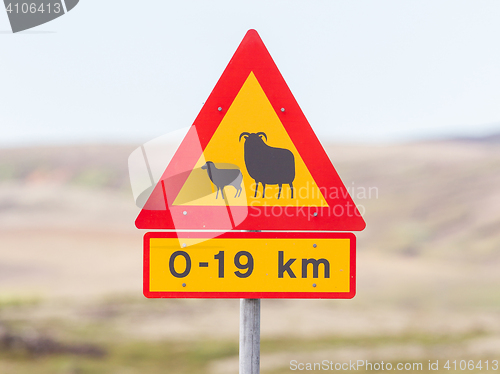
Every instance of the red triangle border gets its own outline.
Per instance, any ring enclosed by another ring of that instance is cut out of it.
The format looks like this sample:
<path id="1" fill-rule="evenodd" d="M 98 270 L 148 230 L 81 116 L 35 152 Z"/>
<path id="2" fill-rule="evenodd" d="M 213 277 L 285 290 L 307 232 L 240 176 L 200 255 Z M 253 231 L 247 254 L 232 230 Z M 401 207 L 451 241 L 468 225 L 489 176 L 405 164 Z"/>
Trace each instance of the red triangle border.
<path id="1" fill-rule="evenodd" d="M 323 148 L 257 32 L 253 30 L 249 30 L 210 95 L 146 204 L 136 219 L 136 227 L 140 229 L 164 229 L 171 230 L 184 229 L 263 230 L 362 231 L 366 225 L 357 208 Z M 204 150 L 224 117 L 248 76 L 252 70 L 304 162 L 308 168 L 318 187 L 327 189 L 326 200 L 330 207 L 275 207 L 274 211 L 271 207 L 172 206 L 167 200 L 169 196 L 176 197 L 187 178 L 185 170 L 192 170 L 201 155 L 188 150 L 199 148 L 198 144 Z M 220 222 L 227 221 L 228 212 L 230 217 L 246 215 L 245 219 L 237 226 L 221 227 Z M 157 205 L 163 197 L 165 209 L 157 210 L 147 209 Z M 330 193 L 333 188 L 336 194 Z"/>

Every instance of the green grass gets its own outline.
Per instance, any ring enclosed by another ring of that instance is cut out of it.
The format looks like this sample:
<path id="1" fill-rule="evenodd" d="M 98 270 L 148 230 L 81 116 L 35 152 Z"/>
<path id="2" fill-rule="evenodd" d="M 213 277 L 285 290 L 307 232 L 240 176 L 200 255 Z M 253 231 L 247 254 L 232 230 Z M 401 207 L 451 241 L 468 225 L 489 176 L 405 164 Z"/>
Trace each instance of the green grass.
<path id="1" fill-rule="evenodd" d="M 455 345 L 468 340 L 488 335 L 483 330 L 477 330 L 459 334 L 439 334 L 407 333 L 399 335 L 384 335 L 361 337 L 352 337 L 354 338 L 335 336 L 331 337 L 303 339 L 294 338 L 278 339 L 266 339 L 261 342 L 261 349 L 269 353 L 281 351 L 294 352 L 308 352 L 330 348 L 345 347 L 356 347 L 371 348 L 383 346 L 396 346 L 408 344 L 416 345 L 424 347 L 428 347 L 448 345 Z"/>
<path id="2" fill-rule="evenodd" d="M 185 373 L 206 373 L 206 368 L 210 361 L 238 355 L 238 342 L 202 341 L 200 342 L 161 342 L 157 343 L 145 342 L 118 343 L 108 346 L 108 354 L 103 358 L 78 357 L 69 355 L 57 355 L 46 357 L 31 357 L 19 352 L 0 352 L 0 373 L 5 374 L 23 374 L 34 373 L 41 374 L 76 373 L 80 374 L 145 373 L 155 374 L 166 373 L 178 374 Z"/>
<path id="3" fill-rule="evenodd" d="M 99 358 L 61 354 L 37 357 L 31 356 L 21 349 L 4 350 L 0 338 L 0 374 L 158 374 L 162 373 L 177 374 L 204 374 L 209 372 L 210 365 L 217 360 L 232 359 L 237 360 L 238 352 L 238 338 L 219 340 L 202 339 L 191 341 L 159 341 L 140 338 L 128 332 L 126 322 L 131 319 L 121 320 L 123 313 L 141 314 L 143 305 L 147 305 L 150 313 L 156 308 L 156 303 L 146 303 L 140 298 L 131 298 L 126 295 L 114 295 L 95 304 L 83 304 L 69 309 L 65 317 L 50 315 L 34 318 L 35 314 L 26 313 L 31 309 L 36 310 L 40 307 L 27 299 L 15 301 L 5 297 L 0 313 L 0 323 L 2 317 L 10 332 L 21 336 L 31 329 L 43 333 L 63 344 L 72 345 L 91 344 L 106 350 L 106 356 Z M 410 331 L 400 333 L 365 336 L 330 336 L 305 338 L 293 337 L 269 338 L 262 336 L 261 349 L 264 361 L 267 355 L 284 353 L 292 358 L 294 354 L 306 357 L 320 351 L 331 352 L 345 348 L 360 348 L 368 351 L 382 347 L 418 346 L 430 355 L 422 363 L 430 359 L 460 359 L 460 357 L 439 357 L 442 352 L 452 352 L 461 353 L 469 341 L 490 335 L 488 331 L 478 329 L 465 332 L 449 333 Z M 272 371 L 262 371 L 263 374 L 277 374 L 290 373 L 289 362 L 283 361 Z M 164 313 L 166 306 L 162 303 L 158 303 L 158 309 Z M 186 302 L 174 299 L 170 305 Z M 399 362 L 412 362 L 402 357 Z M 373 363 L 385 358 L 372 359 Z M 64 308 L 69 306 L 62 303 L 59 307 Z M 365 357 L 352 357 L 354 361 Z M 107 315 L 109 309 L 112 313 Z"/>
<path id="4" fill-rule="evenodd" d="M 106 339 L 99 335 L 99 329 L 91 329 L 94 334 L 94 341 L 99 341 L 101 346 L 107 350 L 107 355 L 103 358 L 80 357 L 69 355 L 57 355 L 46 357 L 31 357 L 21 352 L 0 352 L 0 374 L 26 374 L 30 373 L 43 374 L 110 374 L 118 373 L 131 374 L 139 373 L 158 374 L 162 373 L 177 374 L 191 373 L 196 374 L 207 373 L 211 361 L 238 356 L 238 341 L 216 341 L 202 340 L 195 342 L 171 342 L 131 341 L 115 335 L 110 330 L 100 330 Z M 486 335 L 481 331 L 461 334 L 443 335 L 408 334 L 392 336 L 356 337 L 358 338 L 334 337 L 302 339 L 297 338 L 263 339 L 261 343 L 261 350 L 264 355 L 279 352 L 307 354 L 319 350 L 347 347 L 366 347 L 395 346 L 409 344 L 423 346 L 427 348 L 449 346 L 454 346 L 470 339 Z M 268 373 L 273 374 L 290 373 L 289 362 L 283 362 L 284 367 Z M 87 342 L 90 337 L 86 334 Z"/>
<path id="5" fill-rule="evenodd" d="M 4 294 L 0 294 L 0 309 L 5 308 L 23 306 L 35 306 L 39 304 L 43 301 L 42 297 L 36 295 L 28 296 L 23 296 L 21 297 L 16 295 Z"/>
<path id="6" fill-rule="evenodd" d="M 82 171 L 73 178 L 72 183 L 83 187 L 100 188 L 105 187 L 112 183 L 113 180 L 116 179 L 115 173 L 111 170 L 102 169 L 94 168 L 90 168 Z"/>

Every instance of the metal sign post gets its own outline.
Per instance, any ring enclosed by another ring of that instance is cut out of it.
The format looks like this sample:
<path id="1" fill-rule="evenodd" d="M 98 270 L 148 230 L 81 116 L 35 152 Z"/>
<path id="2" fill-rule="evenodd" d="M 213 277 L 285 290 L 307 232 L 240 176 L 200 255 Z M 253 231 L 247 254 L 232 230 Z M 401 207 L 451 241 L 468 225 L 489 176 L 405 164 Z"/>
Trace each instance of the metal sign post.
<path id="1" fill-rule="evenodd" d="M 261 299 L 240 299 L 240 327 L 239 350 L 239 374 L 260 374 L 260 313 Z"/>

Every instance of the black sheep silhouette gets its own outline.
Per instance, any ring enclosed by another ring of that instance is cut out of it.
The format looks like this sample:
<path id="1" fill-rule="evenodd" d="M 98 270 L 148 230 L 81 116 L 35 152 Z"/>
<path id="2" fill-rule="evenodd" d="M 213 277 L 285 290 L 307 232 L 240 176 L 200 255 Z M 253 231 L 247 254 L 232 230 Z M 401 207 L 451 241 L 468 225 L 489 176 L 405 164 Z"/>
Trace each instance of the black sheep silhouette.
<path id="1" fill-rule="evenodd" d="M 239 169 L 222 169 L 217 168 L 213 162 L 207 161 L 201 168 L 207 171 L 209 177 L 212 182 L 217 188 L 216 200 L 218 198 L 218 194 L 220 189 L 222 198 L 224 198 L 224 187 L 231 185 L 236 188 L 236 193 L 235 198 L 241 196 L 242 186 L 241 188 L 242 180 L 242 175 Z"/>
<path id="2" fill-rule="evenodd" d="M 254 198 L 256 197 L 259 183 L 262 183 L 263 187 L 262 197 L 265 198 L 266 184 L 279 186 L 278 199 L 280 198 L 282 186 L 284 184 L 289 184 L 291 191 L 291 197 L 293 200 L 293 183 L 295 176 L 295 162 L 293 153 L 287 149 L 271 147 L 264 142 L 263 137 L 267 140 L 267 136 L 264 132 L 252 133 L 244 132 L 240 134 L 239 142 L 243 136 L 245 138 L 244 151 L 244 157 L 247 170 L 249 174 L 255 181 L 256 185 Z"/>

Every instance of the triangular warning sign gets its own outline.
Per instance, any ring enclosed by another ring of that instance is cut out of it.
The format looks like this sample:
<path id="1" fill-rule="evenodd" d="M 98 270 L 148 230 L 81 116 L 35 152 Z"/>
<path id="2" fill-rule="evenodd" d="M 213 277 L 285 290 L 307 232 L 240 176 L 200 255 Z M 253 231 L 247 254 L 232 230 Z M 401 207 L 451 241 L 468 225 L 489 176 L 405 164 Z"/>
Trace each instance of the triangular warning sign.
<path id="1" fill-rule="evenodd" d="M 136 226 L 141 229 L 290 230 L 360 231 L 364 229 L 365 223 L 349 194 L 255 29 L 249 30 L 150 196 L 136 220 Z"/>

